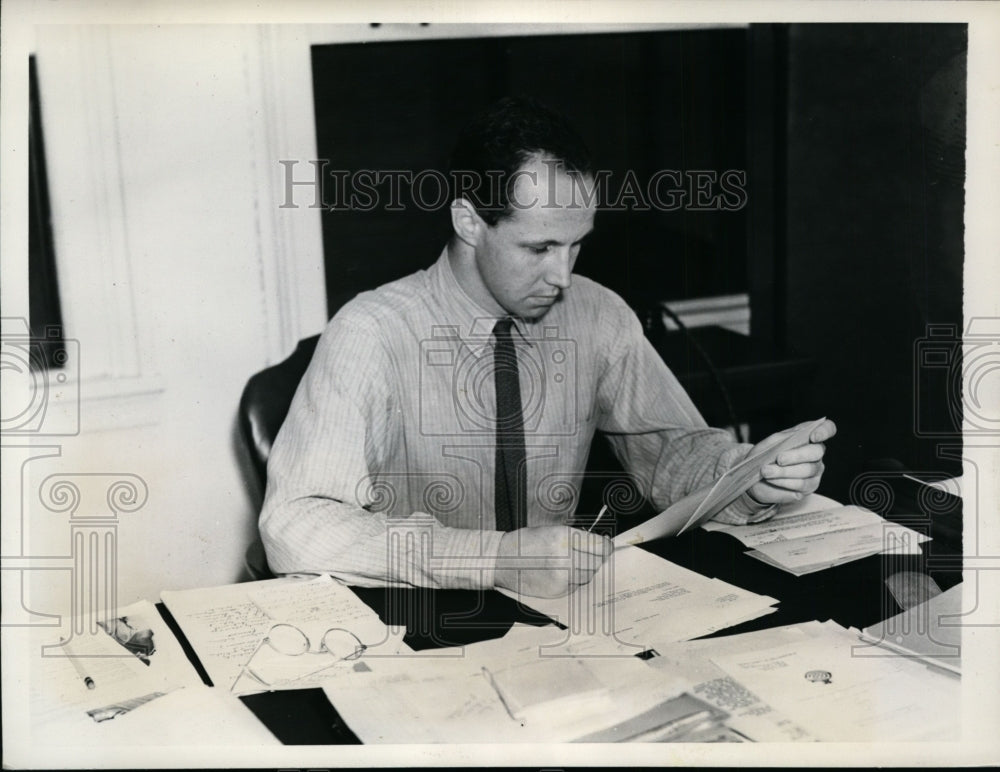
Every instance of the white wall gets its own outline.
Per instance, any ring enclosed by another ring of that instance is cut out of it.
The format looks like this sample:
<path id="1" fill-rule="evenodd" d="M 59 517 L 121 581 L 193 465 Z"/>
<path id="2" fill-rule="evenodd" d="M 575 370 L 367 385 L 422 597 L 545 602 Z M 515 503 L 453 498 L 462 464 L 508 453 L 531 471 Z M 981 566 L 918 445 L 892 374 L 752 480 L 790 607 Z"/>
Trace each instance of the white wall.
<path id="1" fill-rule="evenodd" d="M 255 514 L 236 453 L 235 414 L 241 391 L 249 375 L 289 353 L 298 339 L 320 330 L 326 318 L 319 221 L 315 211 L 281 210 L 277 158 L 314 158 L 312 127 L 299 147 L 273 119 L 283 100 L 276 92 L 267 31 L 253 27 L 121 27 L 40 28 L 36 45 L 52 203 L 55 244 L 67 335 L 79 340 L 79 356 L 69 370 L 80 375 L 64 387 L 69 404 L 78 386 L 81 399 L 79 436 L 57 438 L 60 456 L 31 461 L 23 555 L 68 555 L 70 513 L 56 513 L 42 483 L 54 473 L 85 489 L 79 511 L 108 512 L 105 489 L 114 481 L 95 474 L 138 475 L 148 488 L 147 502 L 136 511 L 117 515 L 117 600 L 157 599 L 160 589 L 228 583 L 238 579 L 245 549 L 254 534 Z M 28 572 L 31 605 L 49 611 L 66 610 L 68 571 Z"/>

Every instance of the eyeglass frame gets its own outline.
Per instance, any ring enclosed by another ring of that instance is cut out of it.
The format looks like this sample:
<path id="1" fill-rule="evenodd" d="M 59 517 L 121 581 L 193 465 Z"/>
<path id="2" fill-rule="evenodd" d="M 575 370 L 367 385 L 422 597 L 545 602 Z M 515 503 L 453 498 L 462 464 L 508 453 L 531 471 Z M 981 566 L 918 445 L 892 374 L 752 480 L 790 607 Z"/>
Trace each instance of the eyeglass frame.
<path id="1" fill-rule="evenodd" d="M 312 650 L 312 640 L 306 632 L 296 625 L 285 622 L 280 622 L 272 625 L 265 636 L 259 643 L 244 665 L 231 686 L 230 692 L 234 691 L 237 684 L 245 673 L 269 690 L 273 690 L 277 686 L 287 684 L 313 676 L 343 661 L 351 661 L 359 659 L 369 647 L 353 631 L 339 627 L 331 627 L 324 631 L 320 639 L 321 648 L 317 651 Z M 324 640 L 330 632 L 344 632 L 351 636 L 358 644 L 354 653 L 343 657 L 336 658 L 332 663 L 317 670 L 276 683 L 268 682 L 252 670 L 250 666 L 254 659 L 265 644 L 271 644 L 271 648 L 282 656 L 297 657 L 307 654 L 317 655 L 328 654 L 333 655 L 332 651 L 327 647 Z M 290 627 L 303 636 L 309 648 L 297 654 L 286 654 L 275 647 L 271 641 L 271 633 L 278 627 Z"/>

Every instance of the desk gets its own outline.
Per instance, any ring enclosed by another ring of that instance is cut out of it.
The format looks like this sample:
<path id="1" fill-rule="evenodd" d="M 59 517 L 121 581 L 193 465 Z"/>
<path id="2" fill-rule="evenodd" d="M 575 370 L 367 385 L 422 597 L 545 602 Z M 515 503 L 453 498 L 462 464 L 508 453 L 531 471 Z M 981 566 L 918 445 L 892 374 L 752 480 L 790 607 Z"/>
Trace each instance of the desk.
<path id="1" fill-rule="evenodd" d="M 650 542 L 643 547 L 680 565 L 780 600 L 778 611 L 715 634 L 727 635 L 815 620 L 832 619 L 846 627 L 865 628 L 902 610 L 885 588 L 886 577 L 903 570 L 928 573 L 944 591 L 961 581 L 961 544 L 952 540 L 956 518 L 961 519 L 960 509 L 941 521 L 885 514 L 889 517 L 934 537 L 923 545 L 923 555 L 892 556 L 878 555 L 798 578 L 743 554 L 746 548 L 730 535 L 697 530 L 684 536 Z M 407 626 L 406 643 L 416 650 L 437 646 L 463 645 L 502 636 L 514 623 L 545 624 L 549 620 L 496 592 L 442 590 L 357 588 L 353 591 L 388 624 Z M 354 744 L 359 742 L 319 689 L 265 693 L 240 697 L 256 716 L 286 745 Z M 205 682 L 211 683 L 179 628 L 161 603 L 160 610 Z M 903 513 L 918 511 L 904 491 L 896 499 L 896 509 Z"/>

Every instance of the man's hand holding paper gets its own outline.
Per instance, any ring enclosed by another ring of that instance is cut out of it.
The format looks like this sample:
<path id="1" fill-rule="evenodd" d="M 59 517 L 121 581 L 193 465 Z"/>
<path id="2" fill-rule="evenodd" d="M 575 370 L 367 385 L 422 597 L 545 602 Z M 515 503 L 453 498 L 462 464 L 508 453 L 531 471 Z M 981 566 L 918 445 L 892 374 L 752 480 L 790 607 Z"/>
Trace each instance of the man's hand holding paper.
<path id="1" fill-rule="evenodd" d="M 764 506 L 794 501 L 816 489 L 823 471 L 822 459 L 825 449 L 823 442 L 836 434 L 836 426 L 824 417 L 772 435 L 753 447 L 745 459 L 728 471 L 712 485 L 697 491 L 677 502 L 659 515 L 615 537 L 615 545 L 633 544 L 683 533 L 706 522 L 744 494 Z"/>
<path id="2" fill-rule="evenodd" d="M 766 464 L 760 469 L 761 479 L 749 488 L 748 495 L 759 504 L 768 505 L 794 502 L 817 490 L 824 470 L 823 458 L 825 451 L 824 442 L 836 435 L 836 427 L 833 421 L 827 419 L 811 431 L 807 442 L 781 451 L 773 463 Z M 809 424 L 805 423 L 791 429 L 774 434 L 757 444 L 751 451 L 748 458 L 762 455 L 770 448 L 779 444 L 787 437 Z"/>

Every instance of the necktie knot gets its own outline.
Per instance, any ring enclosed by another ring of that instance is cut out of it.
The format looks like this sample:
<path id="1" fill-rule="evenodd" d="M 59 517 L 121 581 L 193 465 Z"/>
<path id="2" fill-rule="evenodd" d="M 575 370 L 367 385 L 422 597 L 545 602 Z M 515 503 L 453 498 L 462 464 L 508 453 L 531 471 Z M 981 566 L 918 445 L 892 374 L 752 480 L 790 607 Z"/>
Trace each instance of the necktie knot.
<path id="1" fill-rule="evenodd" d="M 510 317 L 506 317 L 497 321 L 493 330 L 494 335 L 498 340 L 505 339 L 510 339 L 511 335 L 511 330 L 515 321 Z"/>

